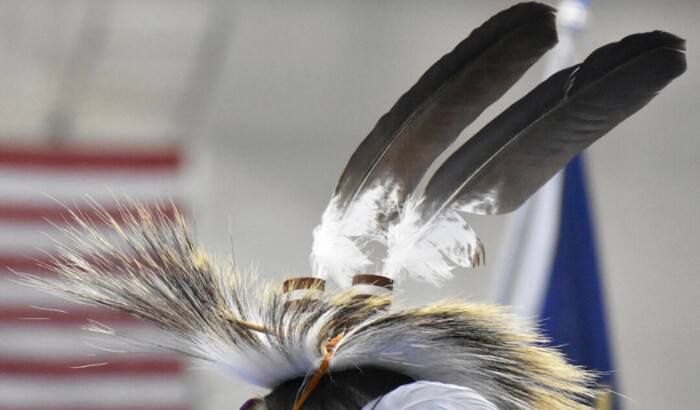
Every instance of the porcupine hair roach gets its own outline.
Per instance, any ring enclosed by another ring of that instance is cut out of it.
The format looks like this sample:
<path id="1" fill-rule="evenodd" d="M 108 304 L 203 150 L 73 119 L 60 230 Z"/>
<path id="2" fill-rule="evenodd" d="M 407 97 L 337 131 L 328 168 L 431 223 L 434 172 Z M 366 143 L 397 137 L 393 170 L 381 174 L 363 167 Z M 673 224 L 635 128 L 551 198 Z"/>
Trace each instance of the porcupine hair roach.
<path id="1" fill-rule="evenodd" d="M 58 278 L 23 276 L 28 283 L 80 301 L 87 301 L 123 311 L 170 332 L 174 338 L 159 346 L 213 363 L 219 368 L 253 384 L 276 390 L 268 397 L 272 407 L 276 400 L 287 400 L 303 386 L 298 381 L 313 374 L 326 353 L 324 346 L 330 339 L 344 332 L 344 337 L 336 346 L 324 383 L 310 400 L 323 407 L 329 392 L 346 390 L 346 396 L 359 395 L 358 401 L 414 379 L 470 386 L 501 409 L 586 409 L 585 402 L 595 396 L 593 375 L 566 362 L 559 352 L 542 346 L 544 340 L 535 333 L 522 328 L 499 308 L 482 304 L 444 301 L 414 308 L 379 309 L 388 303 L 387 298 L 374 297 L 363 301 L 354 300 L 345 292 L 325 292 L 320 299 L 288 304 L 279 285 L 259 282 L 254 276 L 237 272 L 228 261 L 214 258 L 195 245 L 184 219 L 177 211 L 171 219 L 163 209 L 150 210 L 138 204 L 131 204 L 117 220 L 102 210 L 97 213 L 103 223 L 112 227 L 113 238 L 105 237 L 93 221 L 74 214 L 74 227 L 66 230 L 76 243 L 60 249 L 59 255 L 47 266 L 58 274 Z M 394 377 L 377 391 L 369 381 L 382 375 L 377 369 L 368 371 L 361 378 L 361 372 L 376 366 Z M 366 386 L 353 391 L 354 381 Z M 91 327 L 93 331 L 106 332 L 104 328 Z"/>

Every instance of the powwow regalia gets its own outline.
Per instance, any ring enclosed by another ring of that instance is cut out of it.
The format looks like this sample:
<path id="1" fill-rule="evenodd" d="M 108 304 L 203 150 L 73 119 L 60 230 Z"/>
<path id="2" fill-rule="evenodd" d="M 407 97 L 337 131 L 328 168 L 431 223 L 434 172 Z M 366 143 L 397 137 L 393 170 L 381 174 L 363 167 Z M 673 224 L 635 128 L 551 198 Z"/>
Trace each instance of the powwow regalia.
<path id="1" fill-rule="evenodd" d="M 513 320 L 501 307 L 447 300 L 419 307 L 401 308 L 390 291 L 401 280 L 417 280 L 439 285 L 450 278 L 453 267 L 475 267 L 484 261 L 483 246 L 460 213 L 503 214 L 516 209 L 574 156 L 649 102 L 663 88 L 686 70 L 683 39 L 660 31 L 632 35 L 594 51 L 584 62 L 556 73 L 477 132 L 440 166 L 420 193 L 416 189 L 433 162 L 485 108 L 501 97 L 557 40 L 554 9 L 538 3 L 521 3 L 494 16 L 433 65 L 378 123 L 353 154 L 315 231 L 311 258 L 313 276 L 263 284 L 253 273 L 238 271 L 230 258 L 215 258 L 193 242 L 184 217 L 130 203 L 116 220 L 106 212 L 97 213 L 114 231 L 107 239 L 90 219 L 76 214 L 69 233 L 76 244 L 62 248 L 49 267 L 60 275 L 55 279 L 25 276 L 26 282 L 72 298 L 115 308 L 168 331 L 173 336 L 159 345 L 215 364 L 219 369 L 271 391 L 267 396 L 247 401 L 245 409 L 585 409 L 597 394 L 595 375 L 568 363 L 558 351 L 544 346 L 543 337 Z M 369 244 L 387 249 L 382 261 L 371 261 Z M 335 281 L 340 290 L 325 291 L 326 279 Z M 113 332 L 99 326 L 94 331 Z"/>

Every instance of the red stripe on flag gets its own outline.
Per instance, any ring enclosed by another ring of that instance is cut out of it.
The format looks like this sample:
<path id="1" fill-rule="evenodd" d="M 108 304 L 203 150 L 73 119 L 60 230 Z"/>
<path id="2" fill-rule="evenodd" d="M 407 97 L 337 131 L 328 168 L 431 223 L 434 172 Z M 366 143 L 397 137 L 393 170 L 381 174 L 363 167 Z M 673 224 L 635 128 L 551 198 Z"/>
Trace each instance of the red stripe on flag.
<path id="1" fill-rule="evenodd" d="M 59 204 L 53 205 L 37 205 L 33 203 L 0 203 L 0 221 L 16 222 L 21 223 L 30 222 L 34 223 L 48 221 L 59 224 L 64 221 L 73 222 L 72 212 L 82 218 L 93 222 L 99 225 L 103 222 L 99 214 L 107 213 L 120 223 L 124 220 L 121 213 L 121 208 L 127 210 L 134 210 L 127 202 L 121 207 L 117 205 L 103 208 L 105 209 L 99 211 L 90 205 L 77 207 L 73 206 L 64 207 Z M 164 201 L 162 205 L 152 204 L 145 204 L 146 208 L 150 213 L 154 213 L 159 209 L 166 214 L 170 218 L 174 217 L 176 206 L 169 202 Z"/>
<path id="2" fill-rule="evenodd" d="M 25 255 L 17 253 L 0 253 L 0 276 L 7 276 L 19 279 L 19 276 L 15 273 L 25 273 L 41 277 L 48 277 L 57 275 L 51 268 L 56 266 L 56 262 L 52 255 L 41 253 L 30 255 Z M 95 265 L 96 269 L 99 265 L 101 271 L 108 272 L 110 269 L 109 264 L 112 260 L 116 261 L 115 259 L 107 257 L 99 260 L 86 257 L 86 261 Z M 138 267 L 137 263 L 145 264 L 144 259 L 134 256 L 134 268 Z M 120 262 L 118 266 L 124 266 Z"/>
<path id="3" fill-rule="evenodd" d="M 14 272 L 24 273 L 23 272 L 44 276 L 45 275 L 53 275 L 53 272 L 49 271 L 44 265 L 51 265 L 51 257 L 46 254 L 25 255 L 14 253 L 0 253 L 0 275 L 5 275 L 16 276 Z"/>
<path id="4" fill-rule="evenodd" d="M 3 406 L 1 410 L 190 410 L 190 408 L 185 406 L 164 406 L 154 405 L 150 406 L 146 405 L 140 406 L 127 406 L 113 407 L 109 406 L 103 407 L 74 405 L 69 407 L 59 407 L 53 406 L 49 407 L 41 406 Z"/>
<path id="5" fill-rule="evenodd" d="M 74 170 L 143 172 L 144 171 L 176 171 L 182 162 L 180 151 L 175 147 L 149 151 L 144 149 L 134 150 L 121 149 L 87 148 L 35 147 L 18 147 L 0 146 L 0 166 L 21 168 L 46 169 L 65 171 Z"/>
<path id="6" fill-rule="evenodd" d="M 26 360 L 18 360 L 10 358 L 0 358 L 0 375 L 25 376 L 93 377 L 108 376 L 128 376 L 143 375 L 156 376 L 179 375 L 183 370 L 183 366 L 179 359 L 165 356 L 161 357 L 154 357 L 132 356 L 132 359 L 113 359 L 104 365 L 96 359 L 89 361 L 91 359 L 53 360 L 34 361 Z"/>

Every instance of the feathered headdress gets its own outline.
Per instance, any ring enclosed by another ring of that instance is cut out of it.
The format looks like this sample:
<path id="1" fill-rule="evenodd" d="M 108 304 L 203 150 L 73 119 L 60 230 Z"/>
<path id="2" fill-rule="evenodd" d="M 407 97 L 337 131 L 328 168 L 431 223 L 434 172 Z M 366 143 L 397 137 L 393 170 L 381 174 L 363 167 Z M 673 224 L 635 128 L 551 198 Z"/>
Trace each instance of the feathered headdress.
<path id="1" fill-rule="evenodd" d="M 251 400 L 243 408 L 291 409 L 432 408 L 430 403 L 440 403 L 444 408 L 555 409 L 585 408 L 596 392 L 593 375 L 570 364 L 555 350 L 544 347 L 540 335 L 515 323 L 501 308 L 481 304 L 445 301 L 408 309 L 392 304 L 391 287 L 405 277 L 439 283 L 450 277 L 453 266 L 477 266 L 483 259 L 483 247 L 460 213 L 497 214 L 513 211 L 574 156 L 651 100 L 662 88 L 685 71 L 684 41 L 666 32 L 636 34 L 596 50 L 581 64 L 559 71 L 488 124 L 442 164 L 421 193 L 414 192 L 430 165 L 484 109 L 501 96 L 536 60 L 556 43 L 553 8 L 537 3 L 522 3 L 495 15 L 431 67 L 377 124 L 352 156 L 316 231 L 312 254 L 313 278 L 293 278 L 281 284 L 260 282 L 253 274 L 237 271 L 230 259 L 213 257 L 193 242 L 183 217 L 131 204 L 117 220 L 104 211 L 97 215 L 113 229 L 115 238 L 106 239 L 90 220 L 74 214 L 76 228 L 69 231 L 76 245 L 62 248 L 49 267 L 59 274 L 57 279 L 26 277 L 27 282 L 68 296 L 118 309 L 169 331 L 173 337 L 162 345 L 178 352 L 210 362 L 226 372 L 273 391 L 264 398 Z M 365 247 L 371 241 L 388 248 L 379 271 L 366 274 L 371 264 Z M 333 278 L 342 288 L 334 293 L 323 290 L 326 278 Z"/>

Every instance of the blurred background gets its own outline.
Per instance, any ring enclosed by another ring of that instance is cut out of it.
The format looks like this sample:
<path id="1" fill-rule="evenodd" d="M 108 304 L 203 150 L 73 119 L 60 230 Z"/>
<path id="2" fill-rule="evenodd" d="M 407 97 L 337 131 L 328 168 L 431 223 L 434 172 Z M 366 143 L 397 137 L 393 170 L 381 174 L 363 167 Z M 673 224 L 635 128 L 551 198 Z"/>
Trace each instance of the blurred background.
<path id="1" fill-rule="evenodd" d="M 119 315 L 38 295 L 15 284 L 12 269 L 46 275 L 30 259 L 46 260 L 37 249 L 50 249 L 51 222 L 62 223 L 61 203 L 84 204 L 84 193 L 109 207 L 125 195 L 137 199 L 170 198 L 191 217 L 198 240 L 214 252 L 235 253 L 236 263 L 256 269 L 264 279 L 308 275 L 311 234 L 351 153 L 376 122 L 431 64 L 492 15 L 515 3 L 510 1 L 377 1 L 77 0 L 1 0 L 0 13 L 0 409 L 237 409 L 248 397 L 264 392 L 199 363 L 185 362 L 161 352 L 117 353 L 132 346 L 106 349 L 79 328 L 89 318 L 136 328 L 138 332 L 155 332 Z M 576 62 L 596 48 L 632 33 L 662 29 L 688 40 L 688 72 L 669 86 L 655 100 L 586 151 L 587 171 L 617 387 L 625 409 L 697 408 L 700 361 L 694 347 L 700 339 L 700 292 L 698 238 L 700 230 L 700 145 L 698 116 L 700 68 L 694 61 L 700 50 L 698 0 L 659 1 L 591 1 L 588 18 L 573 47 Z M 447 296 L 494 302 L 504 263 L 513 217 L 468 217 L 484 243 L 488 257 L 486 267 L 458 272 L 442 290 L 406 283 L 401 292 L 407 304 L 428 302 Z M 542 79 L 545 63 L 538 63 L 495 105 L 466 130 L 460 143 Z"/>

